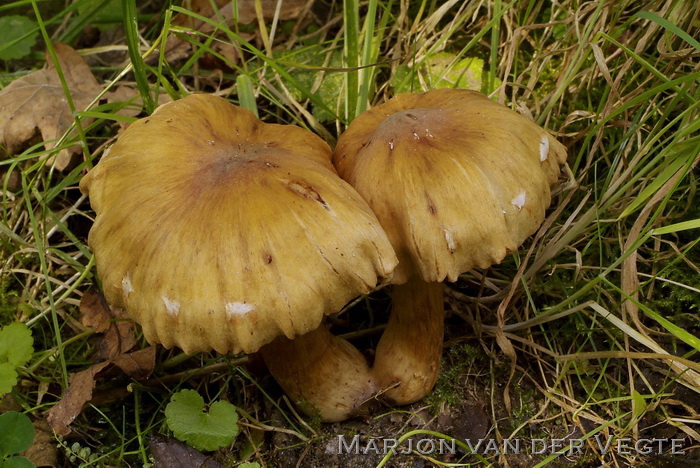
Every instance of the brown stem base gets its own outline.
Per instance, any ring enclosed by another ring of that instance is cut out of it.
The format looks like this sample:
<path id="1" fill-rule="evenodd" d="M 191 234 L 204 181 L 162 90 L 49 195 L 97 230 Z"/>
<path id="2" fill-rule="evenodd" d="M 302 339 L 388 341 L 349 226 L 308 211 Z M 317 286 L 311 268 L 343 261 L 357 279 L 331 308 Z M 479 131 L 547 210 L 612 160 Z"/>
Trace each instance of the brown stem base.
<path id="1" fill-rule="evenodd" d="M 360 407 L 374 395 L 377 389 L 365 358 L 355 347 L 345 340 L 331 334 L 325 326 L 321 325 L 318 329 L 294 339 L 279 338 L 259 349 L 270 372 L 290 398 L 294 402 L 306 413 L 313 416 L 319 415 L 322 421 L 327 422 L 341 421 L 358 414 Z"/>
<path id="2" fill-rule="evenodd" d="M 375 362 L 372 368 L 372 374 L 378 386 L 382 398 L 396 405 L 410 404 L 423 398 L 433 387 L 438 375 L 443 342 L 444 322 L 443 283 L 427 283 L 415 277 L 404 284 L 392 286 L 392 312 L 386 329 L 377 347 Z"/>

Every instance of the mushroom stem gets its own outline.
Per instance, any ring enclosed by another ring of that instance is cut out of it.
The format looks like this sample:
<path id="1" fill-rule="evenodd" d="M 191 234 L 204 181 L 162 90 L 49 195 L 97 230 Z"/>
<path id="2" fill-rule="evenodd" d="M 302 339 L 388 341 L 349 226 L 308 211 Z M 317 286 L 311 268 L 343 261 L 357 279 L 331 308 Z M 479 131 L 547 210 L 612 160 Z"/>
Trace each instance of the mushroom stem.
<path id="1" fill-rule="evenodd" d="M 393 286 L 392 295 L 393 307 L 387 327 L 377 347 L 375 362 L 372 368 L 372 374 L 383 397 L 398 405 L 413 403 L 424 397 L 434 386 L 439 370 L 443 339 L 444 324 L 443 283 L 426 282 L 414 276 L 405 284 Z"/>
<path id="2" fill-rule="evenodd" d="M 360 407 L 374 395 L 376 390 L 366 359 L 354 346 L 345 340 L 334 335 L 322 324 L 316 330 L 292 339 L 281 337 L 259 349 L 270 372 L 289 397 L 306 413 L 313 416 L 319 415 L 323 422 L 338 422 L 358 414 Z"/>

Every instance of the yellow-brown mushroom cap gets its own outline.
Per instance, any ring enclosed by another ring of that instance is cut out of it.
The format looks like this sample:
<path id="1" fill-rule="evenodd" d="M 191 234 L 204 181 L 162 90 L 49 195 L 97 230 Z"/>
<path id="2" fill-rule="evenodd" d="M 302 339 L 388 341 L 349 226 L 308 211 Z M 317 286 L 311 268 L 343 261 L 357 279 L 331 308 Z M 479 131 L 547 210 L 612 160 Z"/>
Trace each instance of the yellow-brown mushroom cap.
<path id="1" fill-rule="evenodd" d="M 402 94 L 358 116 L 341 136 L 333 156 L 333 162 L 341 177 L 350 182 L 370 205 L 389 235 L 400 262 L 394 274 L 394 283 L 405 282 L 410 275 L 418 273 L 425 281 L 456 280 L 459 274 L 475 267 L 484 268 L 501 261 L 508 252 L 514 250 L 539 227 L 550 203 L 550 185 L 556 181 L 566 154 L 565 148 L 546 131 L 524 117 L 476 92 L 464 90 L 442 89 L 420 94 Z"/>
<path id="2" fill-rule="evenodd" d="M 133 123 L 80 183 L 81 190 L 89 196 L 97 217 L 88 237 L 107 301 L 123 308 L 142 326 L 147 340 L 169 347 L 178 346 L 188 353 L 211 350 L 252 352 L 281 334 L 290 338 L 317 328 L 325 314 L 337 312 L 347 301 L 374 288 L 378 282 L 390 277 L 397 261 L 389 241 L 373 213 L 353 188 L 338 177 L 330 162 L 330 149 L 319 137 L 296 126 L 265 124 L 249 112 L 212 95 L 193 95 L 160 107 L 155 114 Z"/>

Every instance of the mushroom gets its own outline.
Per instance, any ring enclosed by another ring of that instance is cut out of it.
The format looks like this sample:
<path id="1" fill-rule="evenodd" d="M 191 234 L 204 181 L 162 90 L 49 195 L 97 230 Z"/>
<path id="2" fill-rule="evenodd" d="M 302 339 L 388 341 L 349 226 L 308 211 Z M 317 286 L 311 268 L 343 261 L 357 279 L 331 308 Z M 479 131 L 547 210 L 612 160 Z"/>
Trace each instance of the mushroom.
<path id="1" fill-rule="evenodd" d="M 550 186 L 555 183 L 566 156 L 565 148 L 547 132 L 526 118 L 474 91 L 441 89 L 419 94 L 402 94 L 358 116 L 341 136 L 333 155 L 333 162 L 342 178 L 350 182 L 370 205 L 388 234 L 400 261 L 392 281 L 392 310 L 388 325 L 378 345 L 372 372 L 386 398 L 396 404 L 407 404 L 421 399 L 433 386 L 437 377 L 442 346 L 444 310 L 442 280 L 456 281 L 459 274 L 476 267 L 484 268 L 500 262 L 508 252 L 516 250 L 541 225 L 550 202 Z"/>
<path id="2" fill-rule="evenodd" d="M 131 124 L 79 185 L 89 197 L 97 217 L 88 237 L 106 299 L 113 305 L 124 308 L 141 325 L 146 340 L 169 347 L 178 346 L 188 354 L 204 351 L 262 353 L 274 377 L 292 398 L 318 410 L 323 420 L 345 419 L 375 390 L 365 357 L 321 325 L 324 316 L 338 311 L 351 299 L 367 292 L 390 277 L 397 261 L 389 240 L 368 205 L 350 185 L 338 177 L 331 163 L 329 146 L 316 135 L 293 125 L 264 124 L 250 112 L 212 95 L 196 94 L 162 106 L 152 115 Z"/>

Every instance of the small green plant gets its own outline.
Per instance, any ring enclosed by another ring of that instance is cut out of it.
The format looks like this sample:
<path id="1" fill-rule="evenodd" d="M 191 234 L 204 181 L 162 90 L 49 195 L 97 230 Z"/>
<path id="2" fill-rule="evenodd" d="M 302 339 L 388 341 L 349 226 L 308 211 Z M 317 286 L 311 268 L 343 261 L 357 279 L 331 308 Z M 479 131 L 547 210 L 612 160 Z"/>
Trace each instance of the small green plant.
<path id="1" fill-rule="evenodd" d="M 16 384 L 18 379 L 17 368 L 24 365 L 31 357 L 33 353 L 33 339 L 30 331 L 27 326 L 21 323 L 13 323 L 3 327 L 0 331 L 0 395 L 9 393 Z"/>
<path id="2" fill-rule="evenodd" d="M 461 58 L 447 52 L 441 52 L 426 58 L 423 62 L 415 66 L 409 65 L 399 65 L 391 81 L 396 93 L 416 92 L 429 89 L 452 88 L 467 89 L 486 92 L 486 81 L 483 73 L 484 63 L 482 59 L 474 57 Z M 501 83 L 497 82 L 497 86 Z"/>
<path id="3" fill-rule="evenodd" d="M 205 404 L 203 398 L 195 390 L 183 390 L 174 394 L 165 410 L 167 424 L 176 438 L 199 450 L 211 451 L 231 444 L 240 430 L 237 424 L 238 416 L 235 406 L 225 401 L 218 401 L 211 404 L 208 411 L 204 411 Z"/>
<path id="4" fill-rule="evenodd" d="M 295 99 L 302 100 L 304 96 L 301 88 L 305 89 L 308 93 L 316 96 L 327 106 L 328 110 L 314 104 L 312 108 L 313 115 L 318 121 L 324 123 L 338 119 L 338 114 L 345 104 L 341 91 L 343 86 L 344 78 L 343 73 L 331 70 L 342 68 L 342 55 L 340 51 L 332 51 L 329 56 L 320 43 L 312 46 L 298 49 L 277 51 L 275 55 L 282 63 L 291 68 L 290 75 L 299 84 L 297 85 L 284 78 L 283 81 Z M 319 79 L 321 72 L 323 77 Z"/>
<path id="5" fill-rule="evenodd" d="M 426 397 L 426 402 L 430 404 L 433 409 L 437 410 L 442 403 L 449 405 L 455 405 L 463 398 L 464 384 L 464 373 L 469 366 L 482 359 L 479 349 L 468 344 L 464 344 L 450 348 L 446 356 L 443 357 L 442 370 L 439 375 L 435 386 L 431 393 Z"/>
<path id="6" fill-rule="evenodd" d="M 79 442 L 75 442 L 70 446 L 62 444 L 62 445 L 65 450 L 67 459 L 73 464 L 77 464 L 81 466 L 85 464 L 93 463 L 101 456 L 97 453 L 93 453 L 91 448 L 81 446 Z"/>
<path id="7" fill-rule="evenodd" d="M 36 44 L 36 38 L 38 34 L 38 27 L 35 21 L 23 16 L 13 15 L 0 18 L 0 60 L 6 60 L 20 59 L 29 55 L 32 47 Z"/>
<path id="8" fill-rule="evenodd" d="M 14 455 L 25 450 L 31 446 L 34 438 L 34 428 L 29 418 L 22 413 L 14 411 L 9 411 L 0 415 L 0 443 L 0 468 L 36 468 L 36 465 L 26 458 Z"/>

